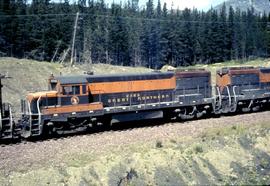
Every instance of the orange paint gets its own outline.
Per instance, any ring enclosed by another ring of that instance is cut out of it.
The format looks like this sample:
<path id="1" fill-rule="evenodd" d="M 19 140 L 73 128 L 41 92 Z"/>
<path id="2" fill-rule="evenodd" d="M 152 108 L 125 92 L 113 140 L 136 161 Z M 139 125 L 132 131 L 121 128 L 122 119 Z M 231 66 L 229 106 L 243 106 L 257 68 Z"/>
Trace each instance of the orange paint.
<path id="1" fill-rule="evenodd" d="M 27 99 L 30 103 L 33 99 L 37 99 L 41 97 L 42 98 L 48 97 L 49 98 L 57 97 L 57 91 L 45 91 L 43 92 L 30 93 L 27 95 Z"/>
<path id="2" fill-rule="evenodd" d="M 66 106 L 54 107 L 43 108 L 42 110 L 42 114 L 46 115 L 55 114 L 61 114 L 66 113 L 79 112 L 90 111 L 103 110 L 103 104 L 99 102 L 97 102 L 95 103 L 88 104 L 70 105 Z"/>
<path id="3" fill-rule="evenodd" d="M 227 86 L 231 84 L 231 76 L 230 78 L 229 74 L 221 75 L 217 74 L 216 79 L 216 85 L 219 87 L 223 87 Z"/>
<path id="4" fill-rule="evenodd" d="M 261 83 L 265 83 L 270 82 L 270 73 L 266 73 L 260 72 L 259 77 L 260 77 L 260 81 Z"/>
<path id="5" fill-rule="evenodd" d="M 135 92 L 146 91 L 164 90 L 175 89 L 176 85 L 175 75 L 174 77 L 173 77 L 169 79 L 147 80 L 131 81 L 113 82 L 93 83 L 89 83 L 88 87 L 92 95 L 98 94 L 119 93 Z"/>

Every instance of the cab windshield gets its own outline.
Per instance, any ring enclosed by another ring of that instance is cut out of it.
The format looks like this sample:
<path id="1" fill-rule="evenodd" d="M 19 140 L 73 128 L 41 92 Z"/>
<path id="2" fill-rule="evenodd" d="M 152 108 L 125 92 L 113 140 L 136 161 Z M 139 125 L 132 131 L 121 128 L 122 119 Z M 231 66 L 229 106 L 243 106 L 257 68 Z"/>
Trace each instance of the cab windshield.
<path id="1" fill-rule="evenodd" d="M 44 97 L 40 99 L 39 102 L 39 108 L 44 107 L 49 107 L 56 106 L 57 104 L 57 97 L 51 97 L 53 98 L 46 97 Z M 38 99 L 33 99 L 30 104 L 31 112 L 34 113 L 38 113 L 38 109 L 37 104 Z"/>

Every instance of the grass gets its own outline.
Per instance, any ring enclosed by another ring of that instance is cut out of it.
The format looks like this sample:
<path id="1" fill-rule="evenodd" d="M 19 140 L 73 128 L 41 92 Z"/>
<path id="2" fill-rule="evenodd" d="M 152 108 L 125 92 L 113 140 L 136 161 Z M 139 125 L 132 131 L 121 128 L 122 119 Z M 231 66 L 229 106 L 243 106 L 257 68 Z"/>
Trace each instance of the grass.
<path id="1" fill-rule="evenodd" d="M 150 142 L 143 144 L 134 144 L 117 148 L 108 149 L 108 151 L 102 153 L 82 154 L 74 154 L 64 158 L 61 167 L 57 166 L 45 166 L 41 169 L 35 170 L 29 170 L 23 173 L 15 172 L 9 175 L 10 185 L 45 185 L 49 182 L 50 185 L 58 185 L 62 183 L 69 185 L 117 185 L 121 179 L 124 179 L 128 185 L 189 185 L 193 184 L 198 185 L 208 185 L 217 184 L 221 185 L 242 184 L 270 184 L 270 125 L 266 123 L 245 127 L 238 125 L 221 129 L 216 129 L 204 131 L 203 135 L 188 140 L 181 138 L 164 140 L 160 141 Z M 1 183 L 6 183 L 4 179 L 0 177 Z M 161 143 L 163 148 L 155 147 Z M 27 179 L 32 176 L 35 179 Z M 203 136 L 204 142 L 201 141 Z"/>

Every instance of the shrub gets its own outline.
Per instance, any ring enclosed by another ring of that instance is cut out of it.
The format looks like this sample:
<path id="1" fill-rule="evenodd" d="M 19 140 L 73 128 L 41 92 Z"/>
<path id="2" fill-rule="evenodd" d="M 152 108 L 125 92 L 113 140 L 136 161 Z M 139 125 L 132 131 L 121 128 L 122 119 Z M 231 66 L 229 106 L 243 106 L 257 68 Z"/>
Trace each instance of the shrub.
<path id="1" fill-rule="evenodd" d="M 202 153 L 203 151 L 203 150 L 202 146 L 197 145 L 194 150 L 195 150 L 196 153 Z"/>
<path id="2" fill-rule="evenodd" d="M 156 148 L 162 148 L 163 146 L 161 141 L 157 141 L 156 144 Z"/>

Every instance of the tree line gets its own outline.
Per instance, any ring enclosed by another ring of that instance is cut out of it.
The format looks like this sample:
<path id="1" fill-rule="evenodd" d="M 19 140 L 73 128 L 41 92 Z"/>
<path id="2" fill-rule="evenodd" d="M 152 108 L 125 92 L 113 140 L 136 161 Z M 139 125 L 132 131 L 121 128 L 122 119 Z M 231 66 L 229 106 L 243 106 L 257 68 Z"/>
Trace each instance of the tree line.
<path id="1" fill-rule="evenodd" d="M 176 66 L 185 66 L 199 63 L 206 64 L 236 59 L 265 58 L 270 56 L 270 15 L 262 14 L 256 15 L 253 8 L 242 13 L 239 9 L 234 10 L 231 6 L 227 12 L 225 5 L 219 10 L 211 9 L 207 11 L 200 11 L 196 9 L 189 9 L 179 10 L 170 8 L 165 2 L 162 6 L 159 0 L 155 7 L 152 0 L 148 0 L 144 8 L 139 8 L 137 0 L 129 0 L 124 4 L 105 4 L 104 0 L 79 0 L 72 4 L 68 0 L 64 0 L 57 3 L 49 0 L 32 0 L 29 5 L 26 0 L 3 0 L 0 4 L 0 56 L 10 56 L 20 58 L 29 58 L 42 61 L 55 61 L 66 60 L 70 57 L 74 26 L 76 26 L 74 60 L 78 63 L 103 63 L 130 66 L 146 66 L 152 68 L 158 68 L 165 64 Z M 80 12 L 77 25 L 75 25 L 76 12 Z"/>

